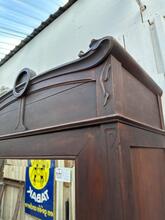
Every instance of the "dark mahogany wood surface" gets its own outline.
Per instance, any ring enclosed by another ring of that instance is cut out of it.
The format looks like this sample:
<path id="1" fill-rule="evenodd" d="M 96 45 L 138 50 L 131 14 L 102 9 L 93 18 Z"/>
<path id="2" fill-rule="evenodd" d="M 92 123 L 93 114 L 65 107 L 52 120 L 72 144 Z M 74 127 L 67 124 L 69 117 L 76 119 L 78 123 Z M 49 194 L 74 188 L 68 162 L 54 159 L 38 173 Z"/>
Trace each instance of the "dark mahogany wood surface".
<path id="1" fill-rule="evenodd" d="M 0 123 L 4 126 L 0 126 L 0 134 L 7 134 L 51 126 L 108 115 L 119 114 L 149 125 L 159 128 L 164 128 L 163 119 L 159 99 L 162 93 L 161 89 L 153 81 L 125 50 L 112 38 L 104 38 L 98 41 L 93 40 L 90 46 L 90 50 L 86 53 L 81 53 L 81 58 L 73 62 L 51 70 L 45 73 L 31 79 L 24 94 L 20 98 L 16 97 L 12 91 L 0 98 Z M 22 73 L 22 79 L 18 77 L 18 84 L 15 82 L 16 91 L 24 90 L 23 82 L 26 77 Z M 35 75 L 29 71 L 26 76 L 30 77 L 30 72 L 33 77 Z M 26 72 L 26 69 L 21 72 Z"/>
<path id="2" fill-rule="evenodd" d="M 80 58 L 75 61 L 53 69 L 35 77 L 33 71 L 25 69 L 20 72 L 17 78 L 14 89 L 0 98 L 0 158 L 35 158 L 74 159 L 76 163 L 76 220 L 164 220 L 165 214 L 165 195 L 164 191 L 165 177 L 165 138 L 164 123 L 161 102 L 162 91 L 156 84 L 125 50 L 110 36 L 99 40 L 93 40 L 90 45 L 89 51 L 79 54 Z"/>

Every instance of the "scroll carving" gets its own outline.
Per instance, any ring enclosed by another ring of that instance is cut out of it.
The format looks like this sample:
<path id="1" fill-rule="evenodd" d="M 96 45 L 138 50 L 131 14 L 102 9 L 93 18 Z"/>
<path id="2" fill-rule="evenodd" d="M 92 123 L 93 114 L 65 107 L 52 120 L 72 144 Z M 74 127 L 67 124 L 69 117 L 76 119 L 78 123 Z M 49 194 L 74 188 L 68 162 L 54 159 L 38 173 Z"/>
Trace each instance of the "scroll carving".
<path id="1" fill-rule="evenodd" d="M 90 53 L 95 51 L 100 45 L 103 41 L 101 40 L 92 39 L 90 44 L 89 47 L 88 51 L 87 52 L 81 51 L 79 52 L 78 56 L 81 58 L 86 56 Z"/>
<path id="2" fill-rule="evenodd" d="M 108 128 L 110 129 L 105 129 L 106 137 L 107 144 L 112 150 L 116 145 L 115 144 L 117 140 L 117 129 L 115 128 Z"/>
<path id="3" fill-rule="evenodd" d="M 100 78 L 100 83 L 104 97 L 104 106 L 106 106 L 109 98 L 110 98 L 110 91 L 108 91 L 108 89 L 107 85 L 106 85 L 110 78 L 111 68 L 111 64 L 107 61 L 104 66 L 101 73 Z"/>

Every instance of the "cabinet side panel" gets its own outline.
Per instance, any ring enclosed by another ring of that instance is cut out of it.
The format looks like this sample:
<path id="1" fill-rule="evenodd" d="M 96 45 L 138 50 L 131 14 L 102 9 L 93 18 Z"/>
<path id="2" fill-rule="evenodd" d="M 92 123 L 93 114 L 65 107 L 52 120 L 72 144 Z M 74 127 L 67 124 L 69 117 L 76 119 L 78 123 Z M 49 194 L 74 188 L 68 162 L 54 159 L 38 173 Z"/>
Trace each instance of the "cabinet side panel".
<path id="1" fill-rule="evenodd" d="M 124 104 L 124 114 L 127 114 L 128 117 L 132 118 L 141 122 L 143 122 L 156 127 L 160 128 L 162 127 L 160 121 L 160 116 L 158 104 L 157 96 L 140 82 L 136 78 L 123 68 L 123 80 L 124 94 L 123 98 Z"/>
<path id="2" fill-rule="evenodd" d="M 132 173 L 135 197 L 137 209 L 138 210 L 139 220 L 163 220 L 165 215 L 165 193 L 164 189 L 165 183 L 165 173 L 164 169 L 165 165 L 165 149 L 139 148 L 131 148 Z"/>

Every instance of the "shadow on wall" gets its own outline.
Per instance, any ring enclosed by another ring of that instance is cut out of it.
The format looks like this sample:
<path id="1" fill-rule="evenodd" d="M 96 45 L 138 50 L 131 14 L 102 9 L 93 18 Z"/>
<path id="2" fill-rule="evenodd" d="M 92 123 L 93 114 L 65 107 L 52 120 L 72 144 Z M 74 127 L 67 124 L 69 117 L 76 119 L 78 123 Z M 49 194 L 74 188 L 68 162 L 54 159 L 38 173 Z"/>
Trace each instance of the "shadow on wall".
<path id="1" fill-rule="evenodd" d="M 2 96 L 10 90 L 10 88 L 9 87 L 1 86 L 0 89 L 0 98 Z"/>

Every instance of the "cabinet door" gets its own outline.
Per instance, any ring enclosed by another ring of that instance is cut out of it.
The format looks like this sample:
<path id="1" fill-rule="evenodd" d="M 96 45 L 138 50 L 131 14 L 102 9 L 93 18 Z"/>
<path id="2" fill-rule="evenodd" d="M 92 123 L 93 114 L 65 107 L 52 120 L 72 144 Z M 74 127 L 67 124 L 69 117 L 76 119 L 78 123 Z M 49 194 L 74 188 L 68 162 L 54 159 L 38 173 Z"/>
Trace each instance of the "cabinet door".
<path id="1" fill-rule="evenodd" d="M 165 149 L 151 148 L 131 148 L 131 160 L 132 170 L 133 184 L 133 188 L 135 195 L 135 203 L 137 210 L 139 220 L 165 220 Z"/>

